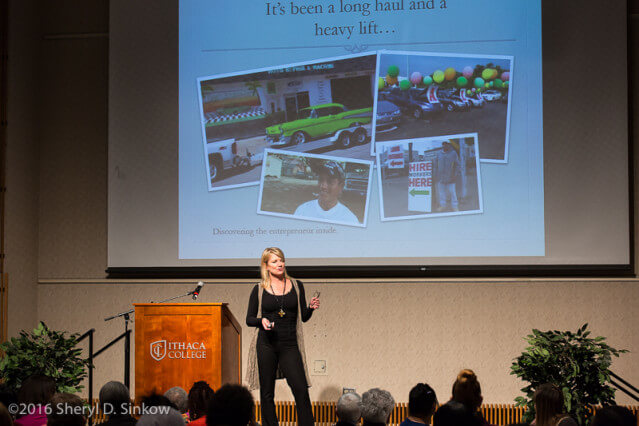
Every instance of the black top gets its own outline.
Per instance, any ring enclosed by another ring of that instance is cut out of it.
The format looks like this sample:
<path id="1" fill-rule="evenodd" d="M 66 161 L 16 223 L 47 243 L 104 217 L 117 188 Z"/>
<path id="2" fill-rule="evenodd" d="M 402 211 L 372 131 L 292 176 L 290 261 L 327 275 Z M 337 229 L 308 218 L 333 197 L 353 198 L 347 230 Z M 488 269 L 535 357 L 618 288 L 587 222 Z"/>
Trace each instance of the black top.
<path id="1" fill-rule="evenodd" d="M 270 321 L 276 323 L 276 328 L 280 325 L 288 325 L 295 327 L 297 319 L 298 309 L 298 303 L 300 303 L 301 309 L 302 321 L 305 322 L 309 320 L 312 315 L 313 311 L 306 303 L 304 287 L 302 281 L 297 281 L 300 294 L 298 299 L 294 286 L 292 286 L 290 291 L 282 295 L 274 295 L 265 290 L 262 295 L 262 311 L 260 316 L 258 316 L 258 298 L 259 284 L 254 287 L 250 296 L 246 319 L 247 326 L 257 327 L 263 330 L 262 322 L 262 318 L 266 318 Z M 279 314 L 280 308 L 284 311 L 285 315 L 281 318 Z"/>

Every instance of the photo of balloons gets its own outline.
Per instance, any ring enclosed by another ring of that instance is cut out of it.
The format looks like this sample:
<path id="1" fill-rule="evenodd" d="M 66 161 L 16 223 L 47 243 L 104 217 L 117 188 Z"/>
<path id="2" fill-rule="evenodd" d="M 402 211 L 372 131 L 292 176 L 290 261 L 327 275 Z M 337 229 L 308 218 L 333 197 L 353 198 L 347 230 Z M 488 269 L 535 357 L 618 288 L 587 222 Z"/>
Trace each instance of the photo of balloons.
<path id="1" fill-rule="evenodd" d="M 484 90 L 491 88 L 503 91 L 508 89 L 507 83 L 510 79 L 510 64 L 509 60 L 493 59 L 473 59 L 443 55 L 439 56 L 424 55 L 421 64 L 406 62 L 406 57 L 398 57 L 385 63 L 380 69 L 387 72 L 378 77 L 378 90 L 386 90 L 390 85 L 405 90 L 411 87 L 423 89 L 433 85 L 443 89 L 479 89 Z M 430 58 L 435 58 L 433 63 L 428 63 Z"/>

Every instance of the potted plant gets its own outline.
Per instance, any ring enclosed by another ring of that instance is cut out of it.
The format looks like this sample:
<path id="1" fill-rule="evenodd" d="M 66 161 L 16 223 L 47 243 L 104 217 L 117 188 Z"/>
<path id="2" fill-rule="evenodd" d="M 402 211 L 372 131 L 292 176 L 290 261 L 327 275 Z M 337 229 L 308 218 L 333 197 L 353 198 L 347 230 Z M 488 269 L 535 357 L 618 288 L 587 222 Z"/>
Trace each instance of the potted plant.
<path id="1" fill-rule="evenodd" d="M 615 389 L 608 384 L 610 377 L 609 368 L 613 358 L 627 350 L 618 350 L 605 343 L 605 337 L 589 337 L 590 333 L 587 329 L 588 324 L 584 324 L 576 333 L 568 331 L 540 331 L 535 329 L 525 339 L 529 345 L 520 356 L 515 359 L 511 367 L 511 374 L 515 375 L 530 384 L 520 389 L 527 395 L 515 397 L 516 406 L 527 407 L 523 420 L 529 422 L 535 418 L 533 399 L 535 389 L 540 385 L 546 383 L 556 384 L 562 389 L 566 413 L 570 414 L 580 425 L 585 425 L 591 414 L 590 406 L 597 404 L 614 404 Z"/>
<path id="2" fill-rule="evenodd" d="M 41 321 L 36 328 L 30 333 L 23 330 L 17 338 L 12 338 L 8 341 L 0 345 L 0 349 L 4 352 L 4 356 L 0 361 L 0 376 L 7 385 L 15 389 L 19 388 L 24 380 L 33 374 L 40 374 L 48 376 L 55 380 L 58 392 L 76 393 L 84 387 L 80 383 L 87 374 L 87 368 L 91 367 L 88 360 L 81 358 L 81 349 L 76 347 L 78 334 L 72 334 L 67 337 L 65 332 L 52 331 Z"/>

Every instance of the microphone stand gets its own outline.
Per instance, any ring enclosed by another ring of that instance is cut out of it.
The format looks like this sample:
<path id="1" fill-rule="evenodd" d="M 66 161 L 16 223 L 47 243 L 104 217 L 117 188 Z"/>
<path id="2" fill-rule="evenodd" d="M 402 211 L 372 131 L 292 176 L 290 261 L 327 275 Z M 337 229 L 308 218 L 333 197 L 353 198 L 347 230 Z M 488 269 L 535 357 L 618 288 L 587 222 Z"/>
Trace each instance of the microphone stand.
<path id="1" fill-rule="evenodd" d="M 126 387 L 130 389 L 130 352 L 129 323 L 134 321 L 130 318 L 134 312 L 134 308 L 130 310 L 113 315 L 104 319 L 106 322 L 116 318 L 123 317 L 124 321 L 125 331 L 123 335 L 125 338 L 124 358 L 125 366 L 124 365 L 125 374 L 124 383 Z M 184 294 L 176 296 L 157 302 L 150 302 L 153 303 L 157 303 L 162 304 L 173 300 L 195 294 L 195 290 L 194 290 Z M 100 352 L 107 348 L 105 347 Z"/>

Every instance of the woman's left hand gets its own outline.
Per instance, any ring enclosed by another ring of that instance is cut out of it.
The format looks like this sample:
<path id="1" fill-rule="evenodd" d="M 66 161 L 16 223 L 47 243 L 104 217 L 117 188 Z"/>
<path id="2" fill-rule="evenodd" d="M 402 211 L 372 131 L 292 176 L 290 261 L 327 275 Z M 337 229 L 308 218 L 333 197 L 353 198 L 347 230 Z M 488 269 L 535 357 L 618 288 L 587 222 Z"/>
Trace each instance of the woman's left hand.
<path id="1" fill-rule="evenodd" d="M 320 305 L 320 301 L 319 298 L 315 297 L 313 297 L 310 301 L 309 308 L 314 309 L 314 310 L 319 309 Z"/>

